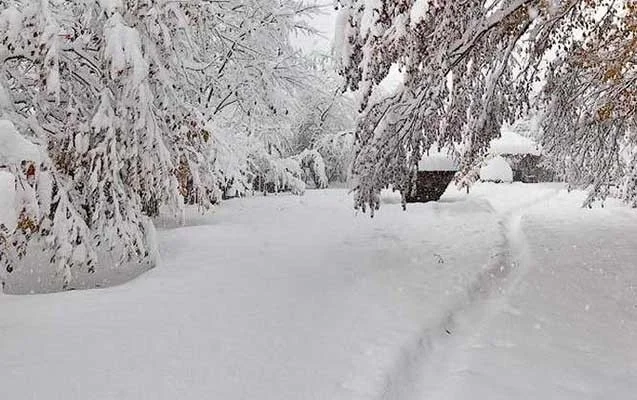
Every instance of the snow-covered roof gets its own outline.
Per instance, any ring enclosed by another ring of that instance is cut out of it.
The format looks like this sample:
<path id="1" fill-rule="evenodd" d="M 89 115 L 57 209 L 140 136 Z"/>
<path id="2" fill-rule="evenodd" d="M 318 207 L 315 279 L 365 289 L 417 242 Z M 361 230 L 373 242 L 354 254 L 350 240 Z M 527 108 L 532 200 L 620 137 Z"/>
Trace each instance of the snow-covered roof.
<path id="1" fill-rule="evenodd" d="M 503 130 L 500 138 L 494 139 L 491 141 L 490 148 L 490 153 L 494 155 L 500 155 L 509 154 L 513 155 L 524 154 L 529 154 L 539 156 L 542 152 L 542 148 L 532 139 L 521 135 L 512 131 Z"/>
<path id="2" fill-rule="evenodd" d="M 480 178 L 482 181 L 501 182 L 513 182 L 513 173 L 512 169 L 508 163 L 504 158 L 500 156 L 496 156 L 488 161 L 480 170 Z"/>
<path id="3" fill-rule="evenodd" d="M 418 166 L 419 171 L 456 171 L 459 169 L 457 164 L 455 160 L 447 154 L 442 152 L 429 152 L 429 154 L 425 154 L 421 159 Z"/>
<path id="4" fill-rule="evenodd" d="M 38 146 L 25 139 L 17 130 L 11 121 L 5 120 L 0 120 L 0 165 L 17 164 L 25 160 L 39 163 L 41 158 Z"/>

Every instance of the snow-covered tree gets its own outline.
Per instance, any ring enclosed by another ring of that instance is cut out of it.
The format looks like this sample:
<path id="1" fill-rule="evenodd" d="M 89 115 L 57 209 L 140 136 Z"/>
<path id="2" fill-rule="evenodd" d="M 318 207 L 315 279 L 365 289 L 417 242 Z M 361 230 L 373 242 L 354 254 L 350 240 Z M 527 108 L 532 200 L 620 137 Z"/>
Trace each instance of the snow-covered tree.
<path id="1" fill-rule="evenodd" d="M 353 129 L 356 115 L 354 102 L 351 96 L 342 94 L 343 79 L 334 72 L 335 65 L 333 59 L 315 59 L 311 61 L 315 65 L 312 71 L 312 78 L 311 85 L 299 91 L 296 97 L 299 104 L 299 111 L 296 117 L 295 132 L 292 145 L 295 152 L 315 147 L 317 142 L 324 136 Z"/>
<path id="2" fill-rule="evenodd" d="M 378 191 L 389 183 L 400 189 L 408 188 L 419 156 L 433 146 L 454 148 L 463 167 L 457 178 L 461 185 L 470 185 L 490 139 L 499 134 L 502 123 L 525 115 L 531 107 L 537 107 L 543 116 L 544 145 L 572 183 L 592 188 L 591 199 L 605 196 L 611 186 L 621 184 L 624 199 L 635 199 L 633 144 L 634 129 L 633 70 L 635 47 L 635 1 L 585 0 L 548 1 L 532 0 L 513 0 L 450 2 L 419 0 L 344 0 L 340 17 L 342 72 L 349 89 L 359 91 L 361 98 L 361 115 L 356 131 L 358 144 L 352 168 L 358 180 L 356 206 L 378 208 Z M 381 86 L 396 66 L 400 72 L 401 86 L 388 95 L 381 94 Z"/>
<path id="3" fill-rule="evenodd" d="M 215 185 L 205 158 L 209 133 L 205 131 L 203 115 L 188 101 L 186 79 L 180 67 L 184 61 L 185 41 L 177 42 L 175 32 L 189 29 L 184 17 L 188 4 L 156 1 L 71 1 L 38 0 L 33 1 L 15 1 L 1 13 L 0 22 L 2 65 L 1 84 L 6 96 L 5 117 L 14 121 L 24 135 L 31 137 L 45 149 L 46 156 L 36 171 L 36 189 L 40 187 L 39 177 L 47 175 L 52 187 L 45 193 L 39 193 L 42 207 L 36 225 L 38 245 L 50 251 L 52 260 L 63 274 L 65 283 L 70 282 L 72 267 L 83 266 L 92 270 L 98 262 L 98 250 L 114 253 L 120 261 L 155 262 L 153 228 L 149 217 L 157 215 L 160 204 L 179 208 L 185 197 L 205 206 L 215 199 Z"/>
<path id="4" fill-rule="evenodd" d="M 340 131 L 332 133 L 326 133 L 322 135 L 314 142 L 313 147 L 322 157 L 324 161 L 326 169 L 326 174 L 329 182 L 336 182 L 345 183 L 349 180 L 350 171 L 354 149 L 354 134 L 352 130 Z"/>
<path id="5" fill-rule="evenodd" d="M 634 1 L 599 1 L 587 3 L 579 13 L 581 34 L 562 40 L 567 43 L 556 55 L 550 65 L 542 95 L 544 114 L 542 122 L 543 134 L 542 140 L 554 165 L 570 183 L 591 190 L 585 205 L 610 194 L 618 196 L 637 207 L 637 132 L 636 128 L 637 96 L 635 85 L 637 78 L 637 5 Z"/>
<path id="6" fill-rule="evenodd" d="M 357 126 L 358 145 L 353 167 L 358 180 L 356 206 L 373 209 L 379 207 L 378 194 L 381 188 L 390 184 L 402 190 L 407 190 L 421 155 L 433 146 L 454 147 L 461 143 L 464 174 L 473 169 L 502 123 L 513 116 L 511 105 L 518 102 L 513 83 L 516 61 L 513 55 L 520 40 L 530 29 L 534 18 L 530 14 L 538 11 L 530 8 L 542 2 L 518 0 L 453 2 L 396 0 L 358 0 L 345 5 L 338 22 L 344 38 L 342 45 L 342 74 L 346 77 L 348 89 L 360 91 L 362 115 Z M 395 64 L 401 72 L 402 85 L 388 96 L 380 96 L 377 89 Z"/>
<path id="7" fill-rule="evenodd" d="M 302 172 L 299 159 L 292 159 L 289 145 L 299 113 L 296 96 L 312 77 L 302 56 L 290 46 L 290 33 L 298 29 L 311 31 L 300 17 L 317 9 L 312 4 L 291 0 L 264 3 L 256 0 L 232 0 L 227 2 L 146 0 L 8 0 L 0 12 L 0 118 L 12 121 L 21 137 L 38 148 L 42 156 L 26 174 L 13 164 L 6 167 L 20 185 L 22 179 L 29 179 L 35 210 L 25 231 L 3 231 L 2 263 L 11 270 L 25 251 L 43 252 L 57 265 L 67 285 L 75 268 L 95 269 L 100 263 L 100 254 L 108 253 L 116 264 L 127 262 L 154 264 L 155 256 L 152 220 L 163 206 L 177 211 L 185 202 L 207 207 L 232 193 L 245 193 L 258 173 L 254 167 L 266 158 L 278 187 L 293 186 L 299 192 Z"/>
<path id="8" fill-rule="evenodd" d="M 197 97 L 198 102 L 206 112 L 214 146 L 214 158 L 218 162 L 219 180 L 224 191 L 232 195 L 245 193 L 255 186 L 260 187 L 268 176 L 278 176 L 272 171 L 286 171 L 286 168 L 273 168 L 299 152 L 293 145 L 299 121 L 306 111 L 300 98 L 312 88 L 318 87 L 319 76 L 313 72 L 314 64 L 303 57 L 301 53 L 290 44 L 291 35 L 300 31 L 313 32 L 302 20 L 320 9 L 312 3 L 289 0 L 277 2 L 267 2 L 248 0 L 235 0 L 228 2 L 214 3 L 215 12 L 212 16 L 215 20 L 214 28 L 198 34 L 194 40 L 201 42 L 200 48 L 205 50 L 197 58 L 196 63 L 186 68 L 201 83 Z"/>

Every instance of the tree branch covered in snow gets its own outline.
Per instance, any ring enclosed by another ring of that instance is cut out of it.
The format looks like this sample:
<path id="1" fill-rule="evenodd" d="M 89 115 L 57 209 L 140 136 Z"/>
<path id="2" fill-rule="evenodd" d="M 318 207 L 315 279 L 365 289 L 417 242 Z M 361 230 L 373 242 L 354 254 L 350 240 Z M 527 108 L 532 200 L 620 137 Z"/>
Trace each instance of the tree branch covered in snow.
<path id="1" fill-rule="evenodd" d="M 637 207 L 637 158 L 636 123 L 637 101 L 635 86 L 637 82 L 637 4 L 633 2 L 617 2 L 605 1 L 580 11 L 581 25 L 587 28 L 585 33 L 567 41 L 548 68 L 547 84 L 543 89 L 541 96 L 544 118 L 542 122 L 543 140 L 553 164 L 570 183 L 577 187 L 590 188 L 590 194 L 584 205 L 590 205 L 595 199 L 603 199 L 609 195 L 619 196 L 632 205 Z"/>
<path id="2" fill-rule="evenodd" d="M 623 111 L 617 105 L 621 96 L 628 97 L 634 53 L 630 15 L 634 15 L 634 2 L 591 1 L 575 0 L 557 2 L 529 0 L 450 2 L 399 0 L 353 0 L 340 2 L 342 9 L 339 17 L 341 70 L 349 89 L 360 93 L 361 114 L 357 128 L 357 148 L 352 168 L 358 180 L 356 207 L 377 209 L 379 191 L 390 184 L 402 191 L 409 187 L 415 166 L 423 153 L 434 146 L 455 148 L 463 166 L 457 177 L 460 186 L 470 185 L 491 139 L 498 136 L 502 125 L 524 115 L 531 106 L 538 106 L 538 83 L 546 83 L 543 97 L 549 105 L 544 126 L 546 142 L 560 159 L 566 154 L 582 152 L 582 157 L 570 158 L 568 169 L 576 182 L 593 185 L 593 193 L 600 194 L 600 182 L 608 182 L 610 176 L 620 175 L 619 150 L 624 147 L 617 140 L 626 133 L 634 108 L 630 100 Z M 584 124 L 580 114 L 585 108 L 591 116 L 610 115 L 605 124 Z M 382 93 L 387 80 L 399 80 L 401 84 L 389 94 Z M 605 171 L 595 177 L 586 173 L 590 161 Z M 589 140 L 597 140 L 598 153 L 591 153 L 595 148 Z M 578 151 L 564 145 L 564 140 L 576 146 Z M 583 53 L 596 53 L 585 62 Z M 398 66 L 399 77 L 389 73 Z M 603 162 L 601 154 L 608 154 L 611 158 Z M 606 17 L 598 17 L 603 10 Z"/>
<path id="3" fill-rule="evenodd" d="M 513 116 L 512 104 L 518 101 L 513 87 L 515 59 L 512 55 L 521 38 L 531 26 L 528 10 L 536 1 L 457 2 L 361 1 L 346 4 L 342 12 L 344 43 L 342 72 L 349 88 L 361 92 L 361 116 L 357 129 L 358 146 L 354 162 L 354 173 L 359 177 L 356 206 L 378 208 L 378 191 L 388 185 L 405 190 L 422 154 L 433 146 L 452 146 L 463 143 L 463 173 L 467 174 L 476 164 L 500 125 Z M 387 97 L 374 95 L 382 81 L 388 76 L 392 65 L 398 65 L 401 72 L 402 85 Z"/>

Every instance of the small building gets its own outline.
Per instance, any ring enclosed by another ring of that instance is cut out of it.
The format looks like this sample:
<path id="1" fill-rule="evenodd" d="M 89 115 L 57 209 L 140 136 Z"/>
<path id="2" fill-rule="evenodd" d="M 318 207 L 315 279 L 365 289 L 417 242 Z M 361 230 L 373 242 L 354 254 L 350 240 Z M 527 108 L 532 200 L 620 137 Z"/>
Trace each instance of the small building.
<path id="1" fill-rule="evenodd" d="M 457 163 L 452 157 L 445 153 L 441 152 L 430 152 L 423 156 L 419 163 L 417 172 L 410 191 L 405 196 L 407 203 L 438 201 L 444 193 L 449 185 L 452 181 L 459 168 Z"/>
<path id="2" fill-rule="evenodd" d="M 501 137 L 491 141 L 488 160 L 481 170 L 480 177 L 483 181 L 509 182 L 507 169 L 502 163 L 502 158 L 509 165 L 512 175 L 512 181 L 529 183 L 544 182 L 549 182 L 555 180 L 555 173 L 542 164 L 543 160 L 543 148 L 532 139 L 523 135 L 506 128 L 502 132 Z M 482 174 L 484 169 L 485 175 Z"/>

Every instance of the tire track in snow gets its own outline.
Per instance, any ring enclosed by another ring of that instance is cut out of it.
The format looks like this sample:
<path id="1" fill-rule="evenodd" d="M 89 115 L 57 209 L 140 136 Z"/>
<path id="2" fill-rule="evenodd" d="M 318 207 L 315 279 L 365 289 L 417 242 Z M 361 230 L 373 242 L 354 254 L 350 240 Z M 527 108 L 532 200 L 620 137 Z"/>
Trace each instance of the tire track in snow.
<path id="1" fill-rule="evenodd" d="M 404 345 L 392 368 L 385 375 L 382 389 L 377 398 L 381 400 L 396 400 L 449 398 L 443 396 L 447 390 L 453 389 L 454 366 L 467 364 L 460 349 L 468 344 L 488 327 L 493 318 L 505 309 L 508 297 L 524 278 L 531 267 L 532 262 L 528 245 L 522 229 L 522 221 L 525 214 L 531 208 L 556 196 L 559 190 L 552 190 L 543 196 L 521 204 L 515 208 L 499 212 L 499 220 L 501 239 L 490 261 L 466 289 L 464 295 L 442 315 L 437 325 L 424 327 L 417 338 Z"/>

